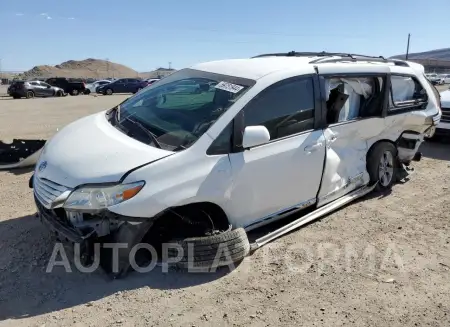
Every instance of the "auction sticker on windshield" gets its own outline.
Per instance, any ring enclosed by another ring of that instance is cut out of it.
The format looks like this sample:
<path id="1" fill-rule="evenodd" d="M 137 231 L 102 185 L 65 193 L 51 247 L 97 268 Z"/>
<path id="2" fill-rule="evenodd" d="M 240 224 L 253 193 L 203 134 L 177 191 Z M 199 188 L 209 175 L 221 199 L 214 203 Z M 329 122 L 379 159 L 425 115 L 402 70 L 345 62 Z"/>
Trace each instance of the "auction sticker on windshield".
<path id="1" fill-rule="evenodd" d="M 245 87 L 238 85 L 234 84 L 223 81 L 222 81 L 215 86 L 215 88 L 227 91 L 233 93 L 237 93 L 243 89 Z"/>

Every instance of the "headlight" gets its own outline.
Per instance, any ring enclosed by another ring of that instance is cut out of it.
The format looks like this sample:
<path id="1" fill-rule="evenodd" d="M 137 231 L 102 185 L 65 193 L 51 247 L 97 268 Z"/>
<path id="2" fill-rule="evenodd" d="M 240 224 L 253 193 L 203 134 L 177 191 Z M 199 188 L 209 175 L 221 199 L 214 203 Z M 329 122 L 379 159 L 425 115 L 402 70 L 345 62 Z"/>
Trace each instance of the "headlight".
<path id="1" fill-rule="evenodd" d="M 92 186 L 82 187 L 72 192 L 65 202 L 63 208 L 71 210 L 96 211 L 121 203 L 134 197 L 142 189 L 145 184 L 144 181 L 127 184 L 121 184 L 113 186 L 98 187 Z"/>

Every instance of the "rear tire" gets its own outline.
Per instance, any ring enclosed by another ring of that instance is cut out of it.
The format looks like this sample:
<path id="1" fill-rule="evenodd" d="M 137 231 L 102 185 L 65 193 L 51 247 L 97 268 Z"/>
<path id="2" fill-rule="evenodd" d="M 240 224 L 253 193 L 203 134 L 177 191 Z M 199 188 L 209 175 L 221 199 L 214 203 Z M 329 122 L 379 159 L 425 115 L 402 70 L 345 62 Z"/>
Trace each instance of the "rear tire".
<path id="1" fill-rule="evenodd" d="M 376 189 L 379 191 L 385 191 L 391 189 L 396 180 L 398 163 L 397 153 L 399 153 L 393 144 L 386 142 L 382 142 L 375 145 L 369 152 L 367 159 L 367 170 L 369 174 L 371 183 L 377 183 Z"/>
<path id="2" fill-rule="evenodd" d="M 30 99 L 35 97 L 35 95 L 33 91 L 27 91 L 26 96 L 27 99 Z"/>
<path id="3" fill-rule="evenodd" d="M 242 260 L 250 251 L 250 245 L 245 231 L 242 227 L 231 231 L 231 225 L 230 229 L 217 235 L 200 237 L 193 237 L 178 241 L 171 242 L 176 243 L 183 249 L 183 255 L 180 261 L 175 264 L 182 269 L 196 268 L 212 269 L 222 266 L 226 266 Z M 168 248 L 168 257 L 173 259 L 177 257 L 177 249 L 173 248 Z"/>

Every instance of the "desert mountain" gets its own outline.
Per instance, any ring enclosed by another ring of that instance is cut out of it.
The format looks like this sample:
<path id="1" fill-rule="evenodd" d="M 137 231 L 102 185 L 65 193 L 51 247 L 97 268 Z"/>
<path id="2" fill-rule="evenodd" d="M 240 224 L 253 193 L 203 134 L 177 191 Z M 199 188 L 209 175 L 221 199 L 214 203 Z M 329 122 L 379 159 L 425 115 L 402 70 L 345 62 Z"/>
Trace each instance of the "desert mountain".
<path id="1" fill-rule="evenodd" d="M 36 66 L 20 75 L 20 78 L 30 79 L 35 78 L 61 77 L 74 78 L 92 78 L 96 79 L 113 77 L 118 78 L 134 77 L 151 78 L 166 75 L 175 70 L 171 69 L 160 68 L 155 71 L 150 72 L 140 73 L 126 66 L 116 63 L 104 60 L 89 58 L 81 61 L 73 60 L 67 61 L 55 66 L 45 65 Z"/>
<path id="2" fill-rule="evenodd" d="M 176 71 L 175 69 L 169 68 L 161 68 L 161 67 L 153 71 L 149 72 L 145 72 L 139 73 L 139 76 L 144 79 L 153 78 L 159 78 L 159 77 L 168 75 Z"/>
<path id="3" fill-rule="evenodd" d="M 450 48 L 444 48 L 442 49 L 438 49 L 424 52 L 412 53 L 409 54 L 409 59 L 427 59 L 450 60 Z M 397 55 L 390 58 L 402 59 L 405 59 L 405 54 L 401 55 Z"/>

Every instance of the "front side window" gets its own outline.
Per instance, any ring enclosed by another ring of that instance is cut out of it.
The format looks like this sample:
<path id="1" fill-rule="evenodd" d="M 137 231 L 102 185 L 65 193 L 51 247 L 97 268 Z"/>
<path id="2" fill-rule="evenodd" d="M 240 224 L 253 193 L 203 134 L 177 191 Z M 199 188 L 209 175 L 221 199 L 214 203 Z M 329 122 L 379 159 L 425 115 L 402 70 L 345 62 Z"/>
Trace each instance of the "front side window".
<path id="1" fill-rule="evenodd" d="M 190 69 L 183 69 L 171 75 L 158 83 L 150 86 L 123 102 L 120 106 L 118 118 L 113 123 L 129 135 L 145 143 L 168 150 L 177 151 L 184 149 L 190 146 L 197 140 L 234 104 L 238 97 L 242 96 L 256 81 L 231 76 L 206 72 Z M 211 89 L 210 85 L 215 83 L 215 87 Z"/>
<path id="2" fill-rule="evenodd" d="M 294 80 L 283 81 L 276 84 L 263 91 L 252 100 L 244 109 L 244 114 L 245 126 L 251 126 L 264 125 L 268 130 L 272 140 L 313 129 L 314 127 L 314 91 L 312 78 L 308 77 Z"/>

